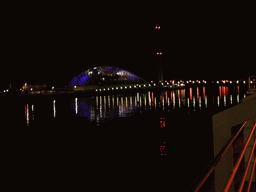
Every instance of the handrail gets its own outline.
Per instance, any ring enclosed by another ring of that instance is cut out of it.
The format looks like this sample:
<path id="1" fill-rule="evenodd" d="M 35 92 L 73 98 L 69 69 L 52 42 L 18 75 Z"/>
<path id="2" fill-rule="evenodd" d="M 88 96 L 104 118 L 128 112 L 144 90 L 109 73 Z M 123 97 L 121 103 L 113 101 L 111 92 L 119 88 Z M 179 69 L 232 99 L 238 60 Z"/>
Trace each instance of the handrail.
<path id="1" fill-rule="evenodd" d="M 249 158 L 248 162 L 247 163 L 245 172 L 243 177 L 238 191 L 241 192 L 242 192 L 243 187 L 245 182 L 246 177 L 248 173 L 250 164 L 252 159 L 253 154 L 254 154 L 256 143 L 256 141 L 255 141 L 251 152 Z"/>
<path id="2" fill-rule="evenodd" d="M 206 180 L 210 175 L 222 158 L 226 153 L 232 144 L 238 136 L 243 129 L 244 127 L 247 123 L 247 121 L 246 121 L 235 135 L 229 139 L 221 150 L 216 156 L 210 163 L 207 167 L 203 173 L 204 177 L 198 177 L 192 185 L 189 191 L 192 191 L 197 192 L 199 190 Z"/>
<path id="3" fill-rule="evenodd" d="M 243 149 L 233 169 L 233 171 L 229 178 L 228 182 L 227 182 L 225 187 L 223 191 L 223 192 L 227 192 L 229 189 L 232 183 L 236 173 L 241 163 L 243 157 L 250 141 L 252 136 L 254 133 L 255 127 L 256 129 L 256 124 L 255 124 L 249 136 Z"/>
<path id="4" fill-rule="evenodd" d="M 251 185 L 253 177 L 253 174 L 255 170 L 256 164 L 256 157 L 255 155 L 254 160 L 253 169 L 252 169 L 249 181 L 249 186 L 248 184 L 247 192 L 250 192 Z"/>
<path id="5" fill-rule="evenodd" d="M 226 153 L 235 140 L 244 128 L 247 123 L 247 121 L 246 121 L 237 132 L 234 136 L 229 139 L 221 150 L 217 155 L 210 163 L 205 170 L 201 176 L 203 177 L 198 177 L 189 189 L 188 191 L 198 192 L 199 190 L 213 171 L 222 158 Z M 227 182 L 223 191 L 226 192 L 228 191 L 234 179 L 236 173 L 241 163 L 246 150 L 252 137 L 255 132 L 256 128 L 256 122 L 255 124 L 253 120 L 253 128 L 239 157 L 234 167 L 233 166 L 233 171 L 230 176 L 228 182 Z M 241 183 L 239 187 L 239 191 L 242 191 L 244 185 L 245 179 L 247 175 L 253 154 L 255 153 L 256 144 L 256 140 L 254 136 L 254 141 L 253 148 L 250 154 L 249 159 L 246 166 L 246 170 Z M 249 190 L 250 186 L 253 176 L 255 168 L 256 163 L 255 157 L 254 156 L 254 163 L 252 173 L 251 171 L 250 181 L 247 189 Z"/>

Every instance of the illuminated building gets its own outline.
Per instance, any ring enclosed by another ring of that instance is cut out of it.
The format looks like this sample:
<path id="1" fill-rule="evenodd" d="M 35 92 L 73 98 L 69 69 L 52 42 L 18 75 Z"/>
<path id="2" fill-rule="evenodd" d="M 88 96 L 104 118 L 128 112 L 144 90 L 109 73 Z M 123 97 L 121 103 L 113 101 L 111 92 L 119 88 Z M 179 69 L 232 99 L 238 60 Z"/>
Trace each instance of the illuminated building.
<path id="1" fill-rule="evenodd" d="M 81 73 L 72 79 L 69 85 L 69 86 L 74 87 L 78 86 L 95 85 L 105 85 L 124 84 L 143 84 L 147 83 L 148 84 L 149 83 L 140 77 L 130 72 L 120 68 L 109 66 L 98 66 L 100 67 L 95 67 L 87 70 Z"/>

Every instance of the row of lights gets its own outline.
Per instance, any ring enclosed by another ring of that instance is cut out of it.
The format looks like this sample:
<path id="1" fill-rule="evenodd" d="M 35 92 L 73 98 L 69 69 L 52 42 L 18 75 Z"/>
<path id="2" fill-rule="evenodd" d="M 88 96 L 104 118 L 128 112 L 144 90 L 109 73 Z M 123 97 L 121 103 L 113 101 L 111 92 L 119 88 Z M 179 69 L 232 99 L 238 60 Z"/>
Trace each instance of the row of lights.
<path id="1" fill-rule="evenodd" d="M 107 91 L 112 90 L 127 89 L 130 88 L 128 89 L 136 88 L 140 87 L 138 88 L 145 87 L 143 88 L 147 87 L 147 85 L 143 84 L 145 85 L 141 85 L 137 84 L 138 85 L 131 86 L 117 87 L 113 88 L 115 87 L 110 88 L 96 89 L 96 92 L 100 91 L 104 91 L 109 90 Z M 148 87 L 150 87 L 153 85 L 150 84 L 148 84 Z M 156 86 L 156 84 L 152 84 L 154 85 L 153 86 Z"/>
<path id="2" fill-rule="evenodd" d="M 200 84 L 202 83 L 207 84 L 207 81 L 206 80 L 202 80 L 202 82 L 199 80 L 188 80 L 187 79 L 186 84 L 192 83 L 193 84 L 197 83 Z M 221 83 L 226 84 L 224 83 L 228 83 L 232 84 L 234 82 L 232 81 L 226 80 L 222 80 L 220 81 L 216 81 L 217 84 Z M 181 80 L 176 82 L 179 84 L 183 84 L 186 82 L 182 80 Z M 174 84 L 175 82 L 175 80 L 170 80 L 170 83 Z M 238 85 L 240 82 L 238 79 L 237 81 L 233 81 L 236 82 Z M 166 79 L 165 82 L 168 86 L 169 84 Z M 245 84 L 246 84 L 246 81 L 241 81 Z M 165 84 L 160 82 L 162 81 L 160 81 L 158 82 L 162 84 L 161 85 Z M 253 83 L 253 81 L 250 81 L 250 83 Z M 212 83 L 215 83 L 213 80 Z M 153 81 L 150 82 L 153 83 Z"/>

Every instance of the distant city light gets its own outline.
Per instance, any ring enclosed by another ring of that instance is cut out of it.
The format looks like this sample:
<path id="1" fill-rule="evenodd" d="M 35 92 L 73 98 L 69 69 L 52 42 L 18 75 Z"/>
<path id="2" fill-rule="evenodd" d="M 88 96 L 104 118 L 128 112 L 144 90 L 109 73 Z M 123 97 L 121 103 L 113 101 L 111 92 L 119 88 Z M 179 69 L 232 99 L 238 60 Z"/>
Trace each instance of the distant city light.
<path id="1" fill-rule="evenodd" d="M 160 29 L 160 25 L 157 24 L 155 27 L 155 29 Z"/>

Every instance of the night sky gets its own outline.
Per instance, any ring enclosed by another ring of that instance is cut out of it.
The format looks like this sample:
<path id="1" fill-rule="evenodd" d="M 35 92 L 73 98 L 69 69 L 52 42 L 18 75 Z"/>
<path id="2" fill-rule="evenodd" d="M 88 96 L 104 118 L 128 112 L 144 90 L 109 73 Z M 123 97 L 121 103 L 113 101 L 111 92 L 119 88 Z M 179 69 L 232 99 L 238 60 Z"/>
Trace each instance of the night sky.
<path id="1" fill-rule="evenodd" d="M 23 5 L 8 5 L 2 17 L 1 28 L 2 35 L 1 42 L 2 51 L 1 62 L 1 86 L 11 83 L 41 83 L 67 85 L 72 78 L 83 71 L 96 66 L 111 65 L 126 69 L 148 80 L 157 79 L 158 60 L 156 54 L 157 50 L 163 52 L 162 61 L 164 73 L 164 79 L 233 79 L 246 78 L 250 75 L 255 75 L 255 22 L 250 11 L 240 9 L 224 8 L 215 9 L 208 6 L 203 9 L 189 6 L 172 7 L 167 11 L 161 11 L 160 7 L 150 10 L 145 7 L 136 8 L 132 5 L 120 5 L 119 10 L 112 5 L 64 5 L 60 4 L 52 5 Z M 159 31 L 154 29 L 156 22 L 162 27 Z"/>

